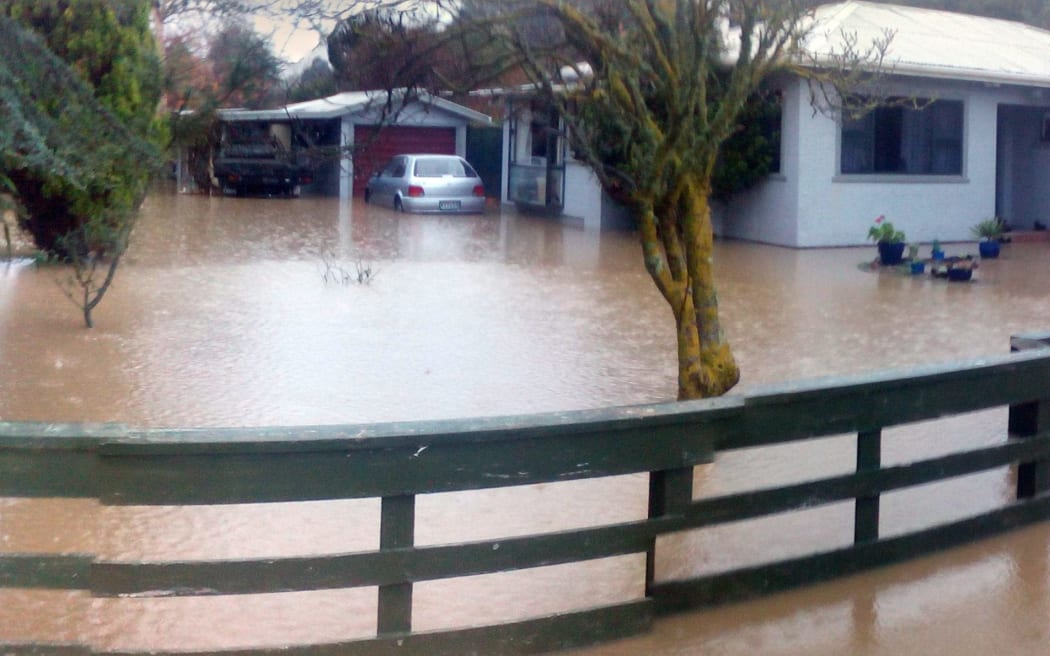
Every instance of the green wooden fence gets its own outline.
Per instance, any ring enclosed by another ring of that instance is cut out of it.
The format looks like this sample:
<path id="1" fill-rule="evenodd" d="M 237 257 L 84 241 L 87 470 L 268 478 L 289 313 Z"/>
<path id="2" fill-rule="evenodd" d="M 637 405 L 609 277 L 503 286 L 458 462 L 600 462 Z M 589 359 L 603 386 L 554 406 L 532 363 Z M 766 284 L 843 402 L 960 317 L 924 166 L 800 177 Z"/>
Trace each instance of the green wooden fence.
<path id="1" fill-rule="evenodd" d="M 0 588 L 37 588 L 84 591 L 95 597 L 227 595 L 379 586 L 375 637 L 332 644 L 283 645 L 221 652 L 227 654 L 387 654 L 536 653 L 609 640 L 646 631 L 657 614 L 747 598 L 903 560 L 1050 518 L 1050 351 L 1050 334 L 1015 336 L 1012 354 L 941 366 L 792 385 L 712 400 L 515 417 L 352 426 L 251 429 L 133 430 L 119 426 L 0 423 L 0 497 L 55 497 L 95 499 L 106 505 L 203 505 L 361 498 L 381 498 L 379 549 L 362 553 L 214 561 L 108 562 L 93 554 L 0 553 Z M 649 518 L 642 520 L 559 532 L 437 546 L 414 546 L 415 495 L 640 473 L 650 474 Z M 644 599 L 503 624 L 434 632 L 412 632 L 413 583 L 590 560 L 626 554 L 648 554 Z M 848 500 L 855 503 L 853 545 L 689 580 L 657 581 L 652 574 L 658 536 Z M 692 467 L 717 460 L 719 451 L 801 441 L 845 433 L 857 434 L 857 464 L 855 473 L 694 501 Z M 888 538 L 880 538 L 880 494 L 1009 465 L 1017 467 L 1017 498 L 994 511 Z M 901 465 L 881 466 L 881 430 L 888 427 L 999 406 L 1010 406 L 1009 426 L 1003 426 L 1002 443 Z M 0 653 L 91 654 L 88 644 L 0 644 Z"/>

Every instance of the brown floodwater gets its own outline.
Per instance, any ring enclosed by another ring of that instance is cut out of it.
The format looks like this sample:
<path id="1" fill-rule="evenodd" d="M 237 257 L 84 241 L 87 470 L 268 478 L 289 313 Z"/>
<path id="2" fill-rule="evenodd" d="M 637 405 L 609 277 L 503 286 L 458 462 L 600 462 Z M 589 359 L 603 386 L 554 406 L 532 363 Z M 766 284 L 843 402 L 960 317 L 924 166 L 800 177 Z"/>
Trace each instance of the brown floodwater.
<path id="1" fill-rule="evenodd" d="M 65 273 L 20 259 L 0 266 L 0 421 L 116 421 L 138 427 L 329 424 L 527 413 L 669 400 L 675 392 L 674 334 L 669 312 L 644 271 L 636 238 L 497 211 L 474 217 L 418 217 L 330 199 L 214 198 L 158 192 L 148 199 L 125 264 L 89 331 L 55 284 Z M 723 318 L 743 373 L 738 392 L 797 378 L 837 375 L 1003 353 L 1013 333 L 1050 328 L 1050 243 L 1011 243 L 999 261 L 983 261 L 972 284 L 865 271 L 875 249 L 792 250 L 737 242 L 718 242 L 715 257 Z M 654 634 L 584 651 L 588 654 L 867 654 L 1044 653 L 1050 640 L 1050 529 L 1039 526 L 944 554 L 768 599 L 660 620 Z M 0 552 L 92 552 L 114 560 L 284 556 L 374 549 L 378 544 L 378 501 L 366 500 L 196 508 L 103 507 L 90 501 L 0 499 Z M 39 640 L 84 642 L 98 649 L 196 649 L 329 641 L 374 634 L 375 589 L 230 597 L 96 600 L 64 592 L 0 590 L 0 642 Z M 439 544 L 644 518 L 648 485 L 643 475 L 479 492 L 427 495 L 418 500 L 417 544 Z M 644 557 L 628 556 L 575 565 L 420 584 L 415 588 L 414 625 L 418 630 L 492 622 L 641 597 Z M 657 575 L 673 579 L 848 543 L 852 538 L 852 505 L 837 505 L 670 537 L 661 541 Z M 695 472 L 698 497 L 847 471 L 854 465 L 854 437 L 841 436 L 798 445 L 730 453 Z M 1011 497 L 1013 479 L 1007 468 L 882 497 L 884 535 L 985 511 Z M 901 462 L 1004 439 L 1004 409 L 885 431 L 884 462 Z M 948 254 L 977 250 L 973 244 L 957 244 Z"/>

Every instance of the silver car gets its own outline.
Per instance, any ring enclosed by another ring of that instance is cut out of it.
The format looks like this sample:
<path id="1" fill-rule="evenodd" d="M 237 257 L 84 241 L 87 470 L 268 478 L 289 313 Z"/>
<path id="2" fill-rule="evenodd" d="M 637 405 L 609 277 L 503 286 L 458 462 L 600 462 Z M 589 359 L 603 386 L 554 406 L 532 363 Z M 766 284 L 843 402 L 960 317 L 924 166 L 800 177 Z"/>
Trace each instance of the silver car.
<path id="1" fill-rule="evenodd" d="M 395 155 L 367 184 L 364 197 L 366 202 L 392 207 L 398 211 L 433 213 L 479 213 L 485 209 L 485 189 L 481 179 L 473 168 L 466 160 L 454 155 L 416 154 Z"/>

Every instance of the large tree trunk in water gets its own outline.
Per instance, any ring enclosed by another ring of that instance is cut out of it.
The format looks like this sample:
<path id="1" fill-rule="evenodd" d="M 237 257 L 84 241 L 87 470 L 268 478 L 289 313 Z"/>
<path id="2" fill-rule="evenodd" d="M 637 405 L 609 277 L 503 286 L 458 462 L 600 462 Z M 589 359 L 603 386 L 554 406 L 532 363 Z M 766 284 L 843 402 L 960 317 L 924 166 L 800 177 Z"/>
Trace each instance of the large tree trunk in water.
<path id="1" fill-rule="evenodd" d="M 698 185 L 685 185 L 679 198 L 671 207 L 645 208 L 638 217 L 647 269 L 672 310 L 676 324 L 678 367 L 678 400 L 703 398 L 723 395 L 739 381 L 739 370 L 720 324 L 712 264 L 713 237 L 707 196 Z M 658 220 L 654 211 L 671 213 Z"/>
<path id="2" fill-rule="evenodd" d="M 699 367 L 697 372 L 690 371 L 690 377 L 684 382 L 680 376 L 679 399 L 698 398 L 723 395 L 739 382 L 739 370 L 721 326 L 718 310 L 718 302 L 713 270 L 713 234 L 708 193 L 694 185 L 690 185 L 684 190 L 681 202 L 683 214 L 684 238 L 692 301 L 691 313 L 698 340 Z"/>

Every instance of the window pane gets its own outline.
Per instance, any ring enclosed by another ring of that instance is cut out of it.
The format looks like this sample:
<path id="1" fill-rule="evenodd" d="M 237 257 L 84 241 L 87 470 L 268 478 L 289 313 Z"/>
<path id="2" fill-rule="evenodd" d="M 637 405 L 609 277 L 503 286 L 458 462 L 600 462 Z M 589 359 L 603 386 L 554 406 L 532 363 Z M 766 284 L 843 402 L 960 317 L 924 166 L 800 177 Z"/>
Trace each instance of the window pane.
<path id="1" fill-rule="evenodd" d="M 414 173 L 415 177 L 432 178 L 438 178 L 447 176 L 454 177 L 466 177 L 462 164 L 458 159 L 450 158 L 434 158 L 432 159 L 421 159 L 416 162 Z"/>
<path id="2" fill-rule="evenodd" d="M 881 173 L 923 175 L 960 175 L 962 171 L 963 135 L 963 103 L 959 101 L 928 101 L 920 99 L 915 102 L 923 109 L 911 107 L 906 99 L 896 98 L 889 102 L 899 102 L 901 106 L 886 106 L 877 108 L 860 119 L 845 119 L 842 126 L 840 171 L 845 174 Z"/>

